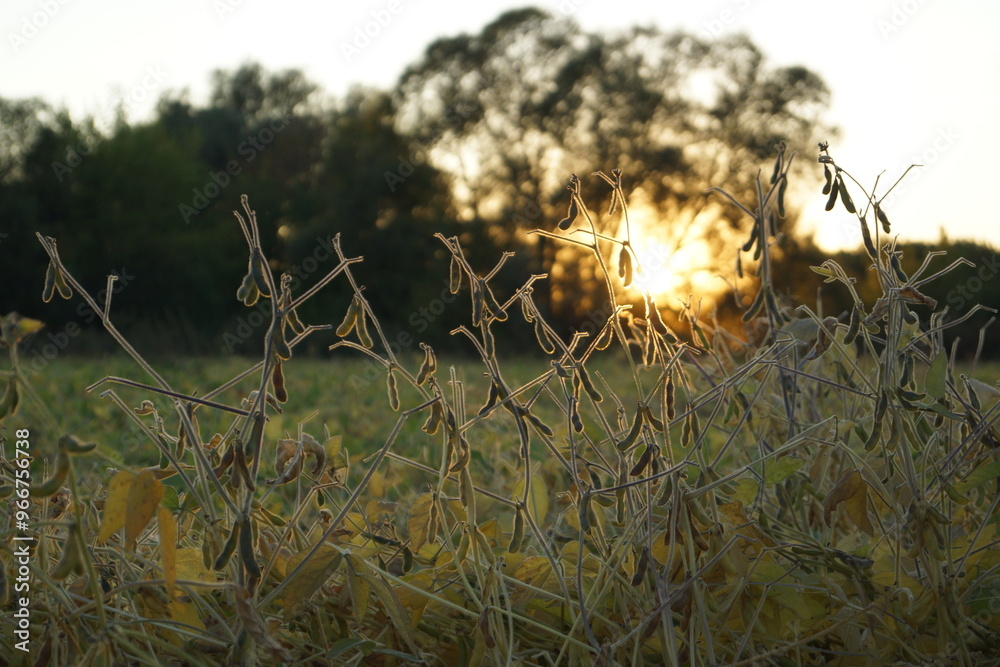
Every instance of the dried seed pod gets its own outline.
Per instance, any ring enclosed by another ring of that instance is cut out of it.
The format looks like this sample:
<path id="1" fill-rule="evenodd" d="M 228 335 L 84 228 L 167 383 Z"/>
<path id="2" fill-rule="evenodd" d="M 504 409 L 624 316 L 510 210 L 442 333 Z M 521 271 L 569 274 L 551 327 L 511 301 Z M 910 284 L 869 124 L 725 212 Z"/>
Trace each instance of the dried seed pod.
<path id="1" fill-rule="evenodd" d="M 578 433 L 583 431 L 584 427 L 582 420 L 579 414 L 578 405 L 578 399 L 574 397 L 570 397 L 570 416 L 573 429 Z"/>
<path id="2" fill-rule="evenodd" d="M 751 229 L 751 235 L 748 241 L 742 246 L 741 250 L 744 252 L 749 252 L 754 246 L 759 237 L 760 233 L 759 225 L 755 223 Z"/>
<path id="3" fill-rule="evenodd" d="M 241 527 L 239 539 L 239 551 L 241 560 L 247 573 L 251 579 L 259 579 L 261 573 L 255 556 L 253 527 L 251 517 L 245 516 L 243 520 L 243 526 Z"/>
<path id="4" fill-rule="evenodd" d="M 398 411 L 400 405 L 397 386 L 393 368 L 390 366 L 387 376 L 387 390 L 390 406 L 394 411 Z"/>
<path id="5" fill-rule="evenodd" d="M 450 262 L 449 283 L 449 289 L 452 294 L 457 294 L 461 287 L 462 279 L 462 275 L 461 264 L 457 256 L 453 254 Z"/>
<path id="6" fill-rule="evenodd" d="M 861 216 L 860 222 L 863 241 L 867 252 L 872 259 L 877 259 L 878 254 L 872 239 L 871 234 L 864 216 Z"/>
<path id="7" fill-rule="evenodd" d="M 72 297 L 72 291 L 65 279 L 63 272 L 57 269 L 55 277 L 55 287 L 61 298 L 68 300 Z"/>
<path id="8" fill-rule="evenodd" d="M 575 195 L 571 200 L 568 209 L 567 216 L 558 223 L 558 228 L 564 231 L 568 230 L 576 219 L 579 213 L 579 209 Z"/>
<path id="9" fill-rule="evenodd" d="M 443 419 L 443 410 L 441 407 L 441 402 L 437 401 L 431 405 L 431 410 L 429 415 L 422 428 L 423 431 L 429 435 L 434 435 L 437 431 Z"/>
<path id="10" fill-rule="evenodd" d="M 54 263 L 50 262 L 46 271 L 42 297 L 43 302 L 47 303 L 51 301 L 55 291 L 56 269 Z"/>
<path id="11" fill-rule="evenodd" d="M 778 216 L 785 219 L 786 211 L 784 201 L 784 197 L 788 182 L 785 178 L 778 187 L 777 198 L 777 206 Z"/>
<path id="12" fill-rule="evenodd" d="M 462 506 L 468 509 L 474 498 L 474 487 L 470 472 L 467 467 L 461 470 L 459 474 L 459 498 Z"/>
<path id="13" fill-rule="evenodd" d="M 839 190 L 841 199 L 844 206 L 847 211 L 852 214 L 856 213 L 856 208 L 850 195 L 847 189 L 846 183 L 844 179 L 840 177 L 839 182 Z"/>
<path id="14" fill-rule="evenodd" d="M 367 315 L 363 307 L 359 304 L 359 313 L 356 325 L 356 330 L 360 344 L 367 349 L 371 349 L 373 346 L 373 341 L 368 331 L 367 324 Z"/>
<path id="15" fill-rule="evenodd" d="M 822 190 L 822 194 L 826 195 L 830 194 L 832 189 L 833 177 L 832 171 L 830 169 L 828 164 L 824 164 L 824 172 L 825 182 Z"/>
<path id="16" fill-rule="evenodd" d="M 652 458 L 653 448 L 651 445 L 647 445 L 645 449 L 637 462 L 630 471 L 629 476 L 636 477 L 641 475 L 649 464 Z"/>
<path id="17" fill-rule="evenodd" d="M 85 571 L 81 557 L 78 543 L 77 530 L 75 525 L 71 525 L 70 532 L 63 545 L 63 553 L 59 562 L 49 575 L 56 581 L 60 581 L 75 573 L 82 575 Z"/>
<path id="18" fill-rule="evenodd" d="M 270 298 L 272 295 L 270 285 L 266 275 L 268 270 L 262 253 L 259 247 L 255 247 L 251 252 L 249 263 L 249 273 L 253 278 L 255 285 L 263 297 Z"/>
<path id="19" fill-rule="evenodd" d="M 236 295 L 238 300 L 248 307 L 254 305 L 259 299 L 260 293 L 249 271 L 244 277 Z"/>
<path id="20" fill-rule="evenodd" d="M 548 437 L 552 437 L 554 433 L 550 427 L 549 427 L 536 416 L 529 412 L 525 412 L 525 418 L 529 421 L 543 434 Z"/>
<path id="21" fill-rule="evenodd" d="M 449 472 L 454 473 L 460 472 L 466 468 L 471 460 L 471 449 L 468 442 L 463 436 L 459 439 L 458 456 L 453 465 L 449 468 Z"/>
<path id="22" fill-rule="evenodd" d="M 555 352 L 555 348 L 546 331 L 542 323 L 540 318 L 535 320 L 534 327 L 534 332 L 537 340 L 542 350 L 547 354 L 552 354 Z"/>
<path id="23" fill-rule="evenodd" d="M 295 309 L 289 309 L 286 314 L 285 319 L 288 326 L 296 336 L 303 334 L 305 332 L 306 328 L 304 324 L 299 317 Z"/>
<path id="24" fill-rule="evenodd" d="M 287 402 L 287 395 L 281 362 L 280 361 L 276 363 L 272 376 L 272 386 L 276 400 L 282 403 Z"/>
<path id="25" fill-rule="evenodd" d="M 645 419 L 653 429 L 659 432 L 663 432 L 665 429 L 663 422 L 655 416 L 649 406 L 643 403 L 642 408 Z"/>
<path id="26" fill-rule="evenodd" d="M 491 289 L 487 285 L 485 281 L 481 281 L 481 288 L 486 300 L 486 304 L 494 319 L 501 322 L 507 320 L 507 315 L 505 310 L 497 300 Z"/>
<path id="27" fill-rule="evenodd" d="M 630 583 L 634 587 L 639 586 L 642 582 L 647 571 L 649 559 L 646 547 L 643 547 L 636 563 L 636 569 Z"/>
<path id="28" fill-rule="evenodd" d="M 483 289 L 480 280 L 474 278 L 471 282 L 472 287 L 471 291 L 472 307 L 472 324 L 477 327 L 480 326 L 484 316 L 485 306 L 485 298 L 483 294 Z"/>
<path id="29" fill-rule="evenodd" d="M 524 535 L 524 517 L 521 509 L 519 506 L 515 512 L 513 523 L 512 536 L 508 548 L 508 552 L 513 554 L 519 552 L 520 550 Z"/>
<path id="30" fill-rule="evenodd" d="M 899 257 L 899 253 L 893 252 L 890 256 L 890 265 L 893 271 L 900 282 L 905 283 L 908 281 L 908 277 L 902 269 Z"/>
<path id="31" fill-rule="evenodd" d="M 623 244 L 618 258 L 619 264 L 619 276 L 622 278 L 624 287 L 628 287 L 631 285 L 633 276 L 632 265 L 632 259 L 628 249 L 628 243 Z"/>
<path id="32" fill-rule="evenodd" d="M 416 380 L 418 386 L 422 386 L 431 375 L 433 375 L 437 367 L 436 357 L 431 347 L 424 343 L 420 343 L 420 347 L 424 350 L 424 359 L 418 373 Z"/>
<path id="33" fill-rule="evenodd" d="M 212 539 L 207 529 L 202 535 L 201 551 L 202 549 L 203 564 L 206 570 L 212 570 L 214 564 Z"/>
<path id="34" fill-rule="evenodd" d="M 763 305 L 764 301 L 764 292 L 768 289 L 767 285 L 763 285 L 748 309 L 742 316 L 742 322 L 748 322 L 755 317 Z"/>
<path id="35" fill-rule="evenodd" d="M 15 415 L 18 409 L 20 401 L 20 396 L 17 385 L 17 377 L 13 375 L 8 378 L 7 386 L 2 398 L 0 398 L 0 420 Z"/>
<path id="36" fill-rule="evenodd" d="M 354 296 L 343 320 L 336 330 L 336 335 L 342 338 L 346 337 L 353 330 L 357 323 L 360 310 L 360 302 L 357 296 Z"/>
<path id="37" fill-rule="evenodd" d="M 253 460 L 256 456 L 263 437 L 263 414 L 258 411 L 250 416 L 252 423 L 249 437 L 244 448 L 247 460 Z"/>
<path id="38" fill-rule="evenodd" d="M 488 412 L 499 402 L 500 394 L 499 387 L 495 381 L 491 380 L 488 396 L 486 403 L 482 406 L 478 412 L 478 416 L 483 416 Z"/>
<path id="39" fill-rule="evenodd" d="M 675 408 L 675 388 L 672 373 L 668 373 L 667 380 L 665 386 L 665 402 L 666 404 L 668 421 L 673 421 L 676 413 Z"/>
<path id="40" fill-rule="evenodd" d="M 848 345 L 852 344 L 855 340 L 860 330 L 861 315 L 856 304 L 851 310 L 850 317 L 849 327 L 844 339 L 844 343 Z"/>
<path id="41" fill-rule="evenodd" d="M 736 265 L 735 269 L 737 277 L 741 279 L 744 277 L 742 266 L 741 253 L 737 253 L 736 260 Z"/>
<path id="42" fill-rule="evenodd" d="M 272 327 L 273 342 L 275 355 L 279 359 L 285 361 L 289 360 L 291 356 L 291 351 L 290 347 L 285 340 L 282 328 L 279 321 L 276 326 Z"/>
<path id="43" fill-rule="evenodd" d="M 486 324 L 482 327 L 483 331 L 483 339 L 485 355 L 487 359 L 491 359 L 495 358 L 496 351 L 495 346 L 495 339 L 490 328 L 489 324 Z"/>
<path id="44" fill-rule="evenodd" d="M 885 234 L 890 234 L 891 226 L 886 214 L 879 204 L 876 204 L 875 207 L 876 218 L 882 225 L 883 230 Z"/>
<path id="45" fill-rule="evenodd" d="M 219 571 L 224 570 L 236 549 L 241 531 L 241 521 L 234 521 L 230 534 L 223 546 L 222 550 L 214 561 L 212 569 Z"/>
<path id="46" fill-rule="evenodd" d="M 835 182 L 830 190 L 828 199 L 825 205 L 825 211 L 831 211 L 835 206 L 840 189 L 841 178 L 838 173 L 835 178 Z"/>
<path id="47" fill-rule="evenodd" d="M 527 323 L 532 323 L 535 319 L 534 315 L 531 310 L 529 302 L 531 293 L 531 288 L 527 288 L 522 294 L 520 299 L 522 314 L 523 317 Z"/>
<path id="48" fill-rule="evenodd" d="M 602 330 L 595 345 L 595 350 L 602 351 L 608 348 L 613 340 L 614 336 L 614 326 L 609 321 Z"/>
<path id="49" fill-rule="evenodd" d="M 618 450 L 623 452 L 629 449 L 637 439 L 640 432 L 644 414 L 641 403 L 637 408 L 635 416 L 633 420 L 631 428 L 625 438 L 616 445 Z"/>
<path id="50" fill-rule="evenodd" d="M 587 372 L 584 366 L 582 364 L 577 367 L 577 373 L 583 388 L 591 399 L 596 403 L 599 403 L 603 401 L 603 397 L 594 385 Z"/>

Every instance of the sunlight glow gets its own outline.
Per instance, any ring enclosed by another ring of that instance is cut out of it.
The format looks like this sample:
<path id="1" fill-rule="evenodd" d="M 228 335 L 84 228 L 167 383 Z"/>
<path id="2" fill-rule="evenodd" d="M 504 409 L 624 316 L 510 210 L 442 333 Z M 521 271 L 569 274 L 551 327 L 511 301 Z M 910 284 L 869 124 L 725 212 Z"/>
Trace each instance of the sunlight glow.
<path id="1" fill-rule="evenodd" d="M 634 287 L 651 295 L 661 307 L 676 308 L 691 295 L 713 299 L 723 293 L 727 288 L 725 281 L 720 278 L 719 252 L 710 248 L 710 242 L 697 234 L 695 239 L 675 243 L 663 238 L 665 230 L 662 223 L 657 223 L 652 215 L 644 209 L 638 208 L 632 216 L 632 244 L 640 268 L 636 273 Z"/>

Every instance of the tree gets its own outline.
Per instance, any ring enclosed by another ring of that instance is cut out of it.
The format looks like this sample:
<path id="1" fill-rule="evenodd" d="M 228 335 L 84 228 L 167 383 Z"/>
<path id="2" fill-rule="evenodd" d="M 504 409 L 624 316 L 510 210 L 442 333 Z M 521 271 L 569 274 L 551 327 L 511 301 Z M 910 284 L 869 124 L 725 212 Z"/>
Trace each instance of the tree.
<path id="1" fill-rule="evenodd" d="M 621 168 L 635 209 L 645 209 L 648 219 L 671 222 L 647 224 L 646 235 L 658 235 L 671 251 L 698 238 L 709 238 L 714 246 L 736 247 L 734 232 L 742 223 L 731 210 L 716 204 L 707 206 L 703 193 L 708 185 L 722 185 L 739 198 L 752 196 L 755 171 L 776 154 L 775 147 L 784 140 L 792 149 L 809 147 L 829 91 L 817 75 L 802 67 L 766 68 L 762 52 L 743 35 L 710 42 L 682 32 L 665 33 L 653 28 L 638 28 L 612 36 L 584 32 L 573 22 L 530 7 L 505 13 L 477 34 L 443 38 L 430 45 L 421 60 L 405 71 L 397 87 L 398 127 L 432 155 L 436 164 L 454 175 L 456 203 L 464 217 L 490 219 L 500 242 L 511 242 L 528 226 L 549 226 L 563 216 L 568 197 L 562 188 L 570 174 Z M 553 281 L 553 295 L 583 312 L 596 306 L 575 276 Z M 584 179 L 585 200 L 605 199 L 611 193 L 599 179 Z M 602 232 L 620 234 L 619 218 L 604 218 Z M 547 269 L 556 258 L 548 244 L 538 244 Z M 559 258 L 565 263 L 583 261 L 571 250 Z"/>

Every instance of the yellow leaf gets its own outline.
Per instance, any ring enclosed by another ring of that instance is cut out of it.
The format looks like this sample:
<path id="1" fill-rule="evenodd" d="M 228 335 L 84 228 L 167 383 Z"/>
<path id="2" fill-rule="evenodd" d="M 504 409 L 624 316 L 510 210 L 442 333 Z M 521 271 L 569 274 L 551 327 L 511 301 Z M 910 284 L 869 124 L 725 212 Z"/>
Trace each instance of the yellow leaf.
<path id="1" fill-rule="evenodd" d="M 162 483 L 156 479 L 152 471 L 144 470 L 133 478 L 128 490 L 127 502 L 125 516 L 125 529 L 126 549 L 134 550 L 137 538 L 145 528 L 155 513 L 163 493 Z"/>
<path id="2" fill-rule="evenodd" d="M 176 551 L 177 524 L 172 514 L 168 509 L 161 506 L 158 510 L 157 518 L 159 531 L 161 554 L 161 560 L 168 596 L 172 596 L 177 572 Z"/>
<path id="3" fill-rule="evenodd" d="M 303 604 L 321 587 L 340 564 L 342 557 L 342 553 L 334 547 L 324 544 L 318 548 L 316 552 L 291 579 L 285 587 L 284 604 L 284 614 L 286 622 L 291 620 L 297 614 L 299 607 Z M 290 574 L 302 563 L 312 548 L 307 548 L 289 558 L 286 567 L 286 572 Z"/>
<path id="4" fill-rule="evenodd" d="M 829 525 L 831 515 L 838 505 L 843 504 L 846 512 L 852 521 L 863 531 L 869 535 L 873 535 L 874 531 L 869 519 L 867 510 L 868 500 L 868 484 L 863 480 L 859 470 L 854 469 L 845 472 L 835 486 L 827 496 L 824 502 L 824 519 Z"/>
<path id="5" fill-rule="evenodd" d="M 547 486 L 539 475 L 534 475 L 532 481 L 530 492 L 527 503 L 528 509 L 536 525 L 542 526 L 549 507 L 548 491 Z M 524 496 L 524 480 L 522 479 L 515 484 L 513 491 L 513 498 L 520 500 Z"/>
<path id="6" fill-rule="evenodd" d="M 346 566 L 348 577 L 348 583 L 356 620 L 359 624 L 363 622 L 367 609 L 370 593 L 370 586 L 363 574 L 365 567 L 363 560 L 354 554 L 347 554 L 346 559 Z"/>
<path id="7" fill-rule="evenodd" d="M 196 607 L 190 603 L 186 603 L 175 600 L 168 603 L 168 611 L 169 615 L 173 620 L 200 630 L 205 630 L 204 624 L 197 613 Z"/>
<path id="8" fill-rule="evenodd" d="M 379 472 L 374 472 L 369 481 L 368 489 L 371 495 L 376 498 L 380 498 L 385 495 L 386 487 L 386 480 L 383 474 Z"/>
<path id="9" fill-rule="evenodd" d="M 551 564 L 547 558 L 538 556 L 524 558 L 514 571 L 514 578 L 528 586 L 541 588 L 551 573 Z M 526 587 L 517 587 L 511 597 L 511 605 L 515 607 L 521 606 L 537 593 Z"/>
<path id="10" fill-rule="evenodd" d="M 99 544 L 104 544 L 111 536 L 125 525 L 125 521 L 128 493 L 133 475 L 126 471 L 119 471 L 110 481 L 108 485 L 108 491 L 102 514 L 102 523 L 97 540 Z"/>
<path id="11" fill-rule="evenodd" d="M 219 583 L 216 573 L 205 568 L 201 548 L 196 547 L 177 549 L 175 554 L 176 576 L 177 581 L 213 585 Z"/>
<path id="12" fill-rule="evenodd" d="M 339 454 L 342 448 L 342 435 L 335 435 L 337 436 L 332 436 L 324 442 L 323 447 L 326 452 L 328 460 L 332 460 L 337 454 Z"/>
<path id="13" fill-rule="evenodd" d="M 424 493 L 417 496 L 413 501 L 411 505 L 408 520 L 408 526 L 411 543 L 410 549 L 418 552 L 428 539 L 433 498 L 432 493 Z"/>
<path id="14" fill-rule="evenodd" d="M 756 499 L 759 488 L 757 482 L 751 479 L 741 479 L 736 482 L 734 491 L 732 495 L 733 500 L 739 501 L 744 505 L 749 505 Z"/>

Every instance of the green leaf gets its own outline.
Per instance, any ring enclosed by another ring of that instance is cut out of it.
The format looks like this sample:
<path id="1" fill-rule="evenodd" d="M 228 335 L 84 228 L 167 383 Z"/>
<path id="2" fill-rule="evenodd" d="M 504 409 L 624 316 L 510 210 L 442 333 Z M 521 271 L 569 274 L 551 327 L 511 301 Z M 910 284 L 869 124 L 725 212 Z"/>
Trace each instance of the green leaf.
<path id="1" fill-rule="evenodd" d="M 1000 476 L 1000 461 L 996 461 L 977 468 L 973 471 L 963 480 L 954 485 L 955 490 L 961 494 L 967 493 L 973 489 L 995 479 Z"/>
<path id="2" fill-rule="evenodd" d="M 377 644 L 373 641 L 360 638 L 346 638 L 335 641 L 325 656 L 327 660 L 331 660 L 339 656 L 345 652 L 359 646 L 366 655 L 376 648 Z"/>
<path id="3" fill-rule="evenodd" d="M 161 506 L 172 512 L 179 511 L 180 505 L 177 490 L 173 487 L 164 484 L 163 490 L 163 494 L 160 502 Z"/>
<path id="4" fill-rule="evenodd" d="M 947 358 L 942 349 L 933 360 L 927 372 L 925 380 L 925 390 L 928 395 L 938 400 L 944 399 L 946 391 Z"/>
<path id="5" fill-rule="evenodd" d="M 731 495 L 732 499 L 740 501 L 745 506 L 749 506 L 756 498 L 758 491 L 758 484 L 754 480 L 745 478 L 736 482 L 735 490 Z"/>
<path id="6" fill-rule="evenodd" d="M 764 480 L 765 484 L 776 484 L 786 479 L 800 468 L 805 462 L 805 460 L 794 456 L 785 456 L 769 464 L 765 464 L 765 471 Z"/>

